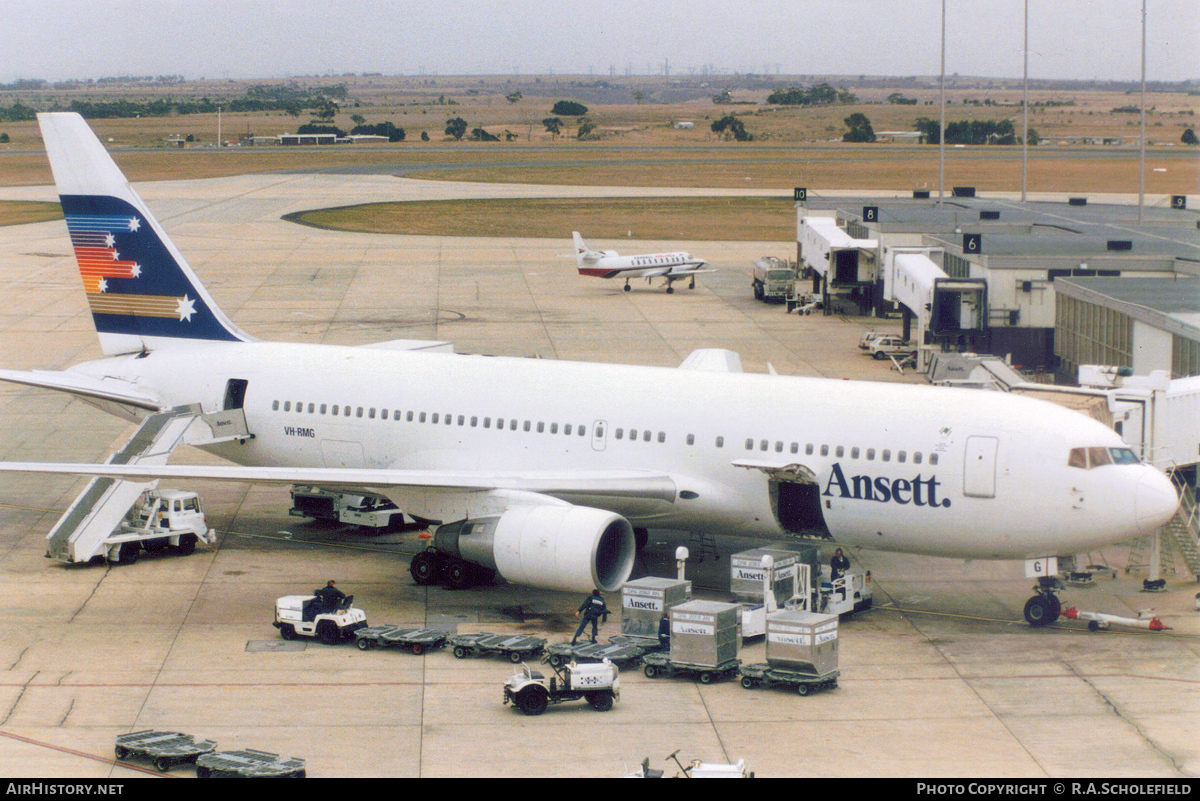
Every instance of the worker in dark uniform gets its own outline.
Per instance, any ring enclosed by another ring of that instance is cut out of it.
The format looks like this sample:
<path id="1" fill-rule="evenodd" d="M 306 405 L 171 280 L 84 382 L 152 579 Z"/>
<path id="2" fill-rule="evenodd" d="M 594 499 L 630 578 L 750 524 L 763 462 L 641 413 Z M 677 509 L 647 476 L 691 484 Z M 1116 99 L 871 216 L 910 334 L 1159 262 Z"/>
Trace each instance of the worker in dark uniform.
<path id="1" fill-rule="evenodd" d="M 590 596 L 585 599 L 574 615 L 579 618 L 582 613 L 582 619 L 579 626 L 572 639 L 571 644 L 575 644 L 577 639 L 583 632 L 589 622 L 592 626 L 591 643 L 597 642 L 598 622 L 603 617 L 603 622 L 607 622 L 609 611 L 604 600 L 601 596 L 599 590 L 595 588 Z"/>
<path id="2" fill-rule="evenodd" d="M 665 651 L 669 650 L 670 644 L 670 625 L 668 613 L 664 613 L 660 619 L 658 631 L 658 638 L 661 649 Z"/>
<path id="3" fill-rule="evenodd" d="M 318 609 L 317 615 L 332 612 L 338 610 L 345 601 L 347 597 L 337 588 L 334 580 L 329 580 L 325 587 L 314 592 L 317 601 Z"/>
<path id="4" fill-rule="evenodd" d="M 842 576 L 845 571 L 850 568 L 850 563 L 847 557 L 843 553 L 842 549 L 838 548 L 830 561 L 831 571 L 831 580 L 835 581 Z"/>

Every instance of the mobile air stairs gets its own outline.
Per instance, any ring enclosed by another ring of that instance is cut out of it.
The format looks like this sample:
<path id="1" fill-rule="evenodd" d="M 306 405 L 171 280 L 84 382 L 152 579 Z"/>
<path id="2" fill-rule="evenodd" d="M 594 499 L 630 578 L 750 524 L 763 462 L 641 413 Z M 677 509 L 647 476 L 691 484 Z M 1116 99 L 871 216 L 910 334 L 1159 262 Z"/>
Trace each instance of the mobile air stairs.
<path id="1" fill-rule="evenodd" d="M 1160 571 L 1175 573 L 1175 562 L 1174 553 L 1177 549 L 1190 574 L 1200 580 L 1200 511 L 1197 502 L 1196 491 L 1179 479 L 1178 474 L 1172 471 L 1170 475 L 1180 491 L 1181 503 L 1175 517 L 1159 530 L 1136 540 L 1130 552 L 1126 573 L 1139 569 L 1150 569 L 1153 574 L 1153 549 L 1157 538 L 1160 551 L 1159 555 Z M 1152 575 L 1152 579 L 1157 579 L 1158 575 Z"/>
<path id="2" fill-rule="evenodd" d="M 141 545 L 136 535 L 121 535 L 122 523 L 145 491 L 154 489 L 158 482 L 141 482 L 105 477 L 94 477 L 48 534 L 46 556 L 67 563 L 87 562 L 98 556 L 117 560 L 125 543 L 132 542 L 135 549 Z M 206 445 L 229 441 L 250 439 L 243 410 L 238 408 L 207 414 L 196 404 L 174 408 L 148 416 L 126 445 L 108 459 L 107 464 L 126 465 L 140 464 L 155 465 L 165 464 L 173 451 L 182 444 Z M 198 537 L 209 543 L 215 538 L 206 528 Z"/>

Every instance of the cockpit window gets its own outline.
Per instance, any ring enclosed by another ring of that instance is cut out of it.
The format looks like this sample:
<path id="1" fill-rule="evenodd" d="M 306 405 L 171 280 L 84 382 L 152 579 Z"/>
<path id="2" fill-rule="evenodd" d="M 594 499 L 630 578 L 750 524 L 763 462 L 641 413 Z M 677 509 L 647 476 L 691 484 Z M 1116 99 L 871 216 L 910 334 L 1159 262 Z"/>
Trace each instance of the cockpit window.
<path id="1" fill-rule="evenodd" d="M 1109 448 L 1093 447 L 1091 448 L 1075 448 L 1070 451 L 1068 462 L 1068 466 L 1082 469 L 1091 469 L 1112 464 L 1124 465 L 1131 464 L 1139 464 L 1140 460 L 1131 448 Z"/>
<path id="2" fill-rule="evenodd" d="M 1137 464 L 1141 462 L 1132 449 L 1126 448 L 1113 448 L 1109 450 L 1113 464 Z"/>

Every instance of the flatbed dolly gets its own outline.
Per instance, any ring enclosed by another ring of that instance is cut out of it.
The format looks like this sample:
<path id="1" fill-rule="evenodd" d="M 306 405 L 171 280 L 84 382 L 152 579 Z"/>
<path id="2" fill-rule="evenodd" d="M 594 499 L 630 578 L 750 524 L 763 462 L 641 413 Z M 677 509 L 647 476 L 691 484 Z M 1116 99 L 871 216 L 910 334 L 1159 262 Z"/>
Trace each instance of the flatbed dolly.
<path id="1" fill-rule="evenodd" d="M 132 757 L 141 757 L 151 761 L 157 771 L 165 772 L 175 765 L 193 763 L 202 755 L 214 751 L 217 743 L 207 740 L 195 741 L 191 735 L 174 732 L 151 730 L 145 730 L 139 732 L 117 735 L 114 755 L 120 761 L 125 761 Z"/>
<path id="2" fill-rule="evenodd" d="M 832 671 L 823 675 L 775 666 L 765 663 L 760 663 L 742 667 L 740 671 L 742 688 L 751 689 L 759 685 L 794 687 L 799 695 L 806 696 L 813 690 L 822 689 L 833 689 L 838 686 L 837 679 L 839 671 Z"/>
<path id="3" fill-rule="evenodd" d="M 546 640 L 528 635 L 512 635 L 480 633 L 451 636 L 447 643 L 456 658 L 462 659 L 475 654 L 487 655 L 499 654 L 514 664 L 519 663 L 526 659 L 540 656 L 545 650 Z"/>
<path id="4" fill-rule="evenodd" d="M 406 649 L 417 655 L 423 654 L 427 651 L 444 647 L 448 637 L 447 632 L 433 630 L 404 628 L 393 625 L 383 625 L 360 629 L 355 632 L 356 644 L 359 649 L 364 651 L 377 647 L 388 647 Z"/>
<path id="5" fill-rule="evenodd" d="M 644 665 L 643 671 L 646 678 L 671 677 L 678 675 L 695 676 L 703 685 L 730 678 L 738 673 L 741 659 L 733 659 L 716 666 L 709 666 L 672 661 L 668 654 L 650 653 L 642 657 Z"/>
<path id="6" fill-rule="evenodd" d="M 596 663 L 608 660 L 623 670 L 636 665 L 646 652 L 642 647 L 628 644 L 618 644 L 584 643 L 573 645 L 569 641 L 546 646 L 547 660 L 552 667 L 560 667 L 573 661 L 577 663 Z"/>
<path id="7" fill-rule="evenodd" d="M 252 749 L 245 749 L 240 751 L 216 752 L 203 755 L 197 759 L 197 778 L 306 778 L 306 761 L 298 758 L 283 758 L 276 754 Z"/>

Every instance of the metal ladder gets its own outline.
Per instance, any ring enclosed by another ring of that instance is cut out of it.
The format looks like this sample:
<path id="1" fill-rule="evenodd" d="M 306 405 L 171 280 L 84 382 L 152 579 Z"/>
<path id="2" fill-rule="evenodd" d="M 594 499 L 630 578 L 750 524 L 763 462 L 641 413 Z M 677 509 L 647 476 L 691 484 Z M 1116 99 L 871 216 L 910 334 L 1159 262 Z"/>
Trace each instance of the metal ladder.
<path id="1" fill-rule="evenodd" d="M 106 541 L 145 490 L 154 489 L 158 482 L 139 482 L 107 477 L 94 477 L 47 535 L 47 557 L 68 563 L 85 562 L 97 556 L 107 555 Z M 205 416 L 198 404 L 177 407 L 149 416 L 124 446 L 107 460 L 107 464 L 123 465 L 144 464 L 165 464 L 173 451 L 183 443 L 199 445 L 252 437 L 246 430 L 244 415 L 240 409 Z M 221 437 L 214 434 L 221 427 Z M 199 420 L 205 425 L 193 426 Z"/>
<path id="2" fill-rule="evenodd" d="M 1131 548 L 1125 572 L 1148 569 L 1153 538 L 1160 537 L 1160 569 L 1163 575 L 1177 575 L 1175 551 L 1179 552 L 1189 572 L 1200 580 L 1200 518 L 1195 491 L 1181 481 L 1175 471 L 1169 471 L 1169 475 L 1180 491 L 1181 503 L 1175 517 L 1157 531 L 1137 538 Z"/>

